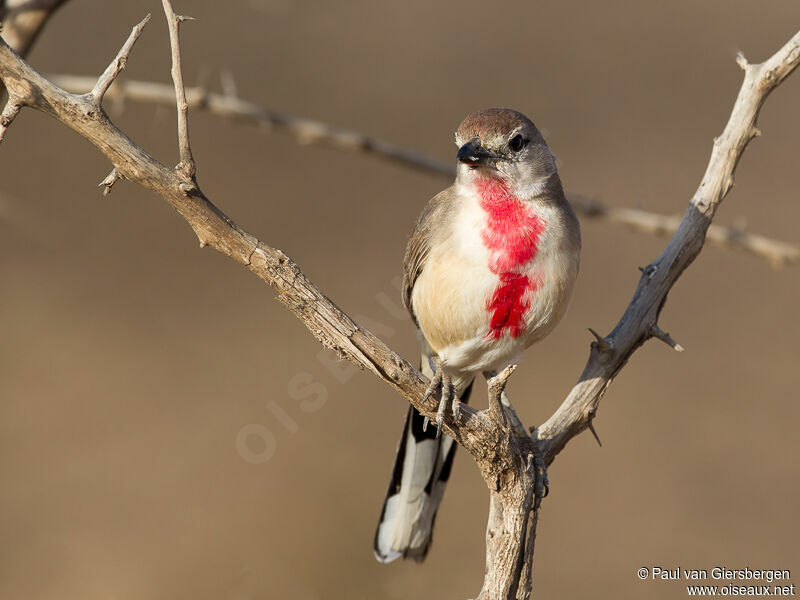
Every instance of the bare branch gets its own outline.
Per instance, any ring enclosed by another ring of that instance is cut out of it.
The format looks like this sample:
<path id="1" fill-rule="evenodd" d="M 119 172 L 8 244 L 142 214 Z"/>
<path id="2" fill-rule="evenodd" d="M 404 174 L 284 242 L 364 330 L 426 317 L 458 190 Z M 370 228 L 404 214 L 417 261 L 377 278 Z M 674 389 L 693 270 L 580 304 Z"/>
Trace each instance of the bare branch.
<path id="1" fill-rule="evenodd" d="M 713 216 L 733 184 L 733 175 L 739 160 L 751 139 L 756 137 L 756 120 L 764 100 L 800 63 L 800 31 L 765 63 L 752 66 L 742 56 L 737 61 L 746 74 L 724 132 L 714 141 L 712 153 L 704 176 L 671 240 L 658 258 L 644 270 L 634 295 L 622 318 L 607 338 L 614 342 L 610 352 L 602 352 L 596 345 L 592 348 L 588 361 L 577 383 L 554 415 L 538 428 L 538 436 L 545 450 L 546 462 L 550 463 L 570 439 L 588 427 L 607 388 L 635 350 L 651 337 L 661 339 L 677 350 L 683 348 L 657 326 L 658 318 L 669 291 L 685 269 L 690 265 L 702 249 Z"/>
<path id="2" fill-rule="evenodd" d="M 220 116 L 266 127 L 288 134 L 301 144 L 325 146 L 342 150 L 361 152 L 409 168 L 451 178 L 455 176 L 454 166 L 426 156 L 421 152 L 401 147 L 361 133 L 336 127 L 325 123 L 281 112 L 238 98 L 230 76 L 226 75 L 224 82 L 225 94 L 212 93 L 202 86 L 185 88 L 188 109 L 203 109 Z M 670 236 L 677 231 L 681 219 L 637 209 L 616 207 L 570 193 L 569 199 L 576 212 L 582 216 L 625 226 L 639 232 L 661 236 Z M 724 248 L 742 250 L 767 261 L 774 267 L 800 263 L 800 246 L 745 232 L 738 228 L 711 225 L 707 233 L 707 241 Z M 121 101 L 130 100 L 171 106 L 175 105 L 174 87 L 165 84 L 125 79 L 119 79 L 108 93 L 108 97 Z M 71 75 L 51 75 L 50 80 L 67 90 L 82 93 L 94 86 L 93 78 Z"/>
<path id="3" fill-rule="evenodd" d="M 134 26 L 128 38 L 114 59 L 99 78 L 93 88 L 91 94 L 94 99 L 95 104 L 99 106 L 107 90 L 127 64 L 128 57 L 134 45 L 142 33 L 151 16 L 149 13 L 141 22 Z"/>
<path id="4" fill-rule="evenodd" d="M 180 161 L 178 168 L 191 180 L 195 179 L 196 168 L 190 145 L 188 129 L 188 107 L 182 73 L 181 54 L 179 38 L 179 23 L 192 18 L 175 14 L 171 0 L 162 0 L 163 8 L 168 22 L 172 60 L 171 74 L 173 78 L 178 117 L 178 132 L 180 152 Z"/>
<path id="5" fill-rule="evenodd" d="M 800 246 L 767 238 L 759 235 L 745 232 L 739 228 L 729 228 L 712 224 L 707 231 L 706 239 L 716 245 L 727 248 L 741 250 L 766 260 L 774 267 L 778 268 L 786 265 L 800 263 Z M 673 235 L 677 230 L 681 222 L 681 217 L 661 215 L 640 210 L 610 206 L 591 200 L 571 196 L 570 201 L 580 214 L 612 223 L 626 226 L 636 231 L 661 236 Z"/>

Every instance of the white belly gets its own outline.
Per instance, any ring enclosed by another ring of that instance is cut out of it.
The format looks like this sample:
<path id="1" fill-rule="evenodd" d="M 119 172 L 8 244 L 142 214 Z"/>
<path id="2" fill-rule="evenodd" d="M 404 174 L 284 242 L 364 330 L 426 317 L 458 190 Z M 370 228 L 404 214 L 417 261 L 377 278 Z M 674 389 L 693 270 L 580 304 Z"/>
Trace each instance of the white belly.
<path id="1" fill-rule="evenodd" d="M 513 274 L 506 274 L 505 281 L 515 278 L 524 278 L 529 284 L 522 293 L 517 289 L 514 303 L 501 293 L 498 302 L 498 289 L 503 286 L 503 274 L 492 269 L 493 256 L 484 243 L 481 233 L 486 229 L 487 217 L 477 198 L 467 197 L 440 243 L 432 247 L 424 268 L 414 285 L 412 303 L 422 332 L 427 342 L 440 357 L 446 369 L 452 373 L 496 370 L 518 360 L 523 350 L 549 333 L 566 311 L 578 267 L 578 249 L 567 248 L 562 217 L 557 208 L 546 204 L 532 208 L 546 224 L 533 259 L 513 269 Z M 505 317 L 507 326 L 498 327 Z"/>

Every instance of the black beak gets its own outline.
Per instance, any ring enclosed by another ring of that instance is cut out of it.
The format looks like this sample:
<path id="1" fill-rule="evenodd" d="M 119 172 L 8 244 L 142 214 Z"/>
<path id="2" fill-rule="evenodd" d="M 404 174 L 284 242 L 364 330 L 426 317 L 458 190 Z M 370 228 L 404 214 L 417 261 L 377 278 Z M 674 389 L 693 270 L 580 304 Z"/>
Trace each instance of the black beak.
<path id="1" fill-rule="evenodd" d="M 462 163 L 472 166 L 485 165 L 493 165 L 496 160 L 502 157 L 500 154 L 491 151 L 481 146 L 479 139 L 475 138 L 459 148 L 457 155 L 457 160 Z"/>

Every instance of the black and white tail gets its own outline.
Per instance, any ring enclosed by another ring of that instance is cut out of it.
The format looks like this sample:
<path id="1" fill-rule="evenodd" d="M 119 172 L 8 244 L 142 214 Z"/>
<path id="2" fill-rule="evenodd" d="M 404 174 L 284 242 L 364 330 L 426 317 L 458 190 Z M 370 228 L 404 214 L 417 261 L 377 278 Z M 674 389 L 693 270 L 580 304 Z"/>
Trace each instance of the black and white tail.
<path id="1" fill-rule="evenodd" d="M 424 427 L 424 417 L 414 408 L 410 407 L 396 457 L 393 471 L 374 541 L 374 551 L 377 559 L 382 562 L 389 562 L 401 557 L 423 561 L 431 544 L 434 521 L 450 474 L 456 448 L 456 443 L 446 435 L 436 438 L 436 424 L 431 423 Z M 468 402 L 473 383 L 469 380 L 463 383 L 454 381 L 456 392 L 464 403 Z M 423 355 L 423 372 L 430 378 L 433 374 L 425 357 Z"/>

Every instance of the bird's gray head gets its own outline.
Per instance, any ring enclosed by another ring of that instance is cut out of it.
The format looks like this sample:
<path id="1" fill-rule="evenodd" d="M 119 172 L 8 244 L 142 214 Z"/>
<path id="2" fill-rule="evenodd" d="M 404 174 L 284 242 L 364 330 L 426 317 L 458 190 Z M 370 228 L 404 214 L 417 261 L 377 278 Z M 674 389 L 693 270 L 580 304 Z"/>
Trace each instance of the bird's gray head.
<path id="1" fill-rule="evenodd" d="M 457 183 L 470 184 L 477 179 L 500 178 L 520 197 L 534 197 L 546 192 L 547 188 L 558 181 L 555 160 L 541 134 L 531 120 L 521 113 L 506 108 L 489 108 L 471 114 L 464 119 L 456 133 L 458 168 Z"/>

